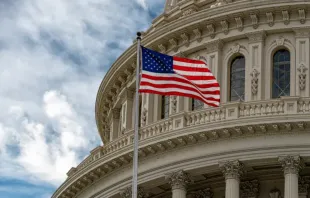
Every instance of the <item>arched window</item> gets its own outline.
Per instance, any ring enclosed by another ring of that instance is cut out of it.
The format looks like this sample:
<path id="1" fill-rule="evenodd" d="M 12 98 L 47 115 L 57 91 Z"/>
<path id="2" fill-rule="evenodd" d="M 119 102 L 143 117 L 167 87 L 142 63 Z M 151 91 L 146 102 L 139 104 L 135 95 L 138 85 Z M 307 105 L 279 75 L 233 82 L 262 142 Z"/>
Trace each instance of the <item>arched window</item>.
<path id="1" fill-rule="evenodd" d="M 281 50 L 276 51 L 273 57 L 273 70 L 272 91 L 272 98 L 278 98 L 282 96 L 289 96 L 290 94 L 290 53 L 289 51 L 285 49 L 281 49 Z"/>
<path id="2" fill-rule="evenodd" d="M 161 119 L 163 119 L 168 118 L 169 114 L 169 110 L 170 104 L 169 96 L 162 96 L 161 107 Z"/>
<path id="3" fill-rule="evenodd" d="M 192 99 L 192 110 L 194 111 L 195 110 L 202 109 L 204 107 L 204 103 L 201 101 L 196 99 Z"/>
<path id="4" fill-rule="evenodd" d="M 244 56 L 239 56 L 235 58 L 234 58 L 232 62 L 231 61 L 230 72 L 230 101 L 244 101 L 245 89 L 245 60 Z"/>

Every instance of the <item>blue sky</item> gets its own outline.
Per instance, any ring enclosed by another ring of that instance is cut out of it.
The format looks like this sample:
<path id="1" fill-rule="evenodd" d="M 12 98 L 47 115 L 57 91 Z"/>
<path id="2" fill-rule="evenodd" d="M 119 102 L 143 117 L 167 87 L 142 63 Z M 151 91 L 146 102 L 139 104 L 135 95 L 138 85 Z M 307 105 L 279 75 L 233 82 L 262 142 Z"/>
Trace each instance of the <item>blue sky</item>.
<path id="1" fill-rule="evenodd" d="M 72 166 L 76 166 L 95 147 L 101 144 L 96 128 L 94 114 L 94 107 L 97 90 L 102 79 L 111 64 L 132 42 L 138 30 L 146 30 L 150 25 L 153 18 L 162 12 L 165 0 L 39 0 L 0 0 L 0 22 L 1 26 L 0 37 L 0 127 L 0 198 L 49 198 L 54 191 L 66 179 L 66 173 Z"/>

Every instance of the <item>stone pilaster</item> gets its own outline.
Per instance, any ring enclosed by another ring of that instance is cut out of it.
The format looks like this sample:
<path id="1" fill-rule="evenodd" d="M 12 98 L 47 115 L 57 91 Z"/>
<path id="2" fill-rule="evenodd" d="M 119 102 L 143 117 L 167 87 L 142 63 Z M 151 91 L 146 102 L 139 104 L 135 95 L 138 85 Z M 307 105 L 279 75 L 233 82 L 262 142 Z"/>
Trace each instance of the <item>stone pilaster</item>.
<path id="1" fill-rule="evenodd" d="M 222 66 L 222 58 L 221 60 L 222 54 L 222 49 L 224 44 L 222 40 L 218 39 L 219 40 L 216 40 L 206 44 L 205 46 L 207 51 L 207 61 L 209 68 L 219 83 L 223 85 L 227 84 L 227 82 L 224 82 L 228 79 L 226 78 L 221 76 Z M 222 94 L 226 94 L 226 92 L 221 91 L 221 101 L 225 102 L 227 102 L 222 100 L 223 98 Z M 209 106 L 205 104 L 205 108 Z"/>
<path id="2" fill-rule="evenodd" d="M 130 89 L 124 89 L 120 94 L 121 99 L 122 97 L 122 104 L 120 116 L 121 126 L 121 131 L 119 131 L 123 134 L 126 130 L 129 130 L 133 128 L 133 122 L 134 120 L 132 114 L 133 116 L 133 107 L 134 95 L 134 91 Z"/>
<path id="3" fill-rule="evenodd" d="M 244 172 L 244 166 L 241 162 L 237 161 L 226 161 L 228 162 L 221 163 L 219 164 L 220 168 L 222 171 L 225 178 L 226 185 L 225 194 L 225 198 L 239 198 L 240 178 L 240 177 Z"/>
<path id="4" fill-rule="evenodd" d="M 173 172 L 167 175 L 166 174 L 166 179 L 171 186 L 172 190 L 172 198 L 186 198 L 186 195 L 187 191 L 186 190 L 187 186 L 191 181 L 188 174 L 182 170 L 174 172 Z"/>
<path id="5" fill-rule="evenodd" d="M 285 183 L 285 193 L 284 191 L 285 198 L 295 198 L 299 196 L 298 189 L 298 174 L 299 172 L 304 166 L 303 160 L 298 156 L 282 156 L 284 157 L 279 157 L 279 161 L 282 165 L 283 171 L 284 171 Z"/>
<path id="6" fill-rule="evenodd" d="M 248 98 L 251 100 L 260 100 L 264 99 L 264 80 L 265 73 L 263 72 L 267 72 L 263 69 L 264 67 L 264 57 L 265 59 L 264 50 L 264 42 L 266 35 L 267 34 L 263 31 L 258 31 L 254 32 L 248 33 L 245 35 L 248 37 L 249 41 L 249 55 L 250 53 L 249 59 L 250 65 L 246 66 L 248 67 L 246 74 L 251 79 L 250 82 L 252 83 L 247 83 L 245 88 L 246 98 Z"/>
<path id="7" fill-rule="evenodd" d="M 301 28 L 294 28 L 296 41 L 296 69 L 295 73 L 296 73 L 295 81 L 296 85 L 291 85 L 291 87 L 296 87 L 296 96 L 306 97 L 310 97 L 310 92 L 309 85 L 310 87 L 309 78 L 310 73 L 309 62 L 309 57 L 310 49 L 309 43 L 310 31 L 310 27 L 303 27 Z"/>
<path id="8" fill-rule="evenodd" d="M 120 109 L 118 108 L 112 108 L 109 116 L 110 122 L 110 141 L 112 141 L 118 137 L 119 132 L 120 113 Z"/>
<path id="9" fill-rule="evenodd" d="M 247 181 L 241 182 L 240 187 L 241 194 L 241 198 L 257 198 L 259 195 L 259 181 L 257 180 L 250 180 L 252 181 Z"/>
<path id="10" fill-rule="evenodd" d="M 122 198 L 132 198 L 132 187 L 131 186 L 124 189 L 120 190 L 120 194 Z M 149 194 L 145 192 L 145 191 L 142 187 L 138 187 L 137 198 L 148 198 L 149 196 Z"/>
<path id="11" fill-rule="evenodd" d="M 154 105 L 154 94 L 142 93 L 142 97 L 141 120 L 141 124 L 142 126 L 150 124 L 153 122 L 154 122 L 154 110 L 156 105 Z"/>

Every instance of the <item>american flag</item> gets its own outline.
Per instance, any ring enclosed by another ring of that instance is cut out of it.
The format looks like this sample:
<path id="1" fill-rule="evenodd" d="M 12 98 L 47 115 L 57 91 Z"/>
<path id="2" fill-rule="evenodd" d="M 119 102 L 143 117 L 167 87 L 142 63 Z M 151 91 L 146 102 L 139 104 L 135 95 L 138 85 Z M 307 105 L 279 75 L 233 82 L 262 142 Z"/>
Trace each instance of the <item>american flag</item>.
<path id="1" fill-rule="evenodd" d="M 142 76 L 141 78 L 139 92 L 144 93 L 148 93 L 164 95 L 184 96 L 200 100 L 209 106 L 218 107 L 220 102 L 220 88 L 219 84 L 204 62 L 199 60 L 195 60 L 167 55 L 142 47 Z"/>

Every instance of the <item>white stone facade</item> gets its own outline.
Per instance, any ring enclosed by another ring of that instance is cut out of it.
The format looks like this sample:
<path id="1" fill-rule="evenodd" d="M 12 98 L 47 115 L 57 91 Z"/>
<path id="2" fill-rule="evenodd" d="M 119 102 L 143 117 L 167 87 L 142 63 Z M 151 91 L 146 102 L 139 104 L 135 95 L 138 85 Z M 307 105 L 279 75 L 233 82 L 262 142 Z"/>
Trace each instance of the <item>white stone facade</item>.
<path id="1" fill-rule="evenodd" d="M 262 198 L 307 198 L 310 181 L 310 70 L 309 66 L 310 44 L 310 1 L 301 0 L 167 0 L 164 13 L 155 19 L 151 28 L 143 34 L 142 45 L 167 54 L 205 60 L 221 86 L 221 104 L 219 108 L 212 108 L 183 97 L 170 97 L 165 99 L 158 95 L 144 94 L 140 95 L 139 183 L 139 198 L 146 198 Z M 104 78 L 98 92 L 96 104 L 96 119 L 99 133 L 104 143 L 104 147 L 96 147 L 82 163 L 68 172 L 68 178 L 54 193 L 53 198 L 112 198 L 131 197 L 131 189 L 134 111 L 136 43 L 134 44 L 118 58 Z M 239 72 L 237 80 L 232 72 Z M 240 66 L 235 70 L 233 64 Z"/>

